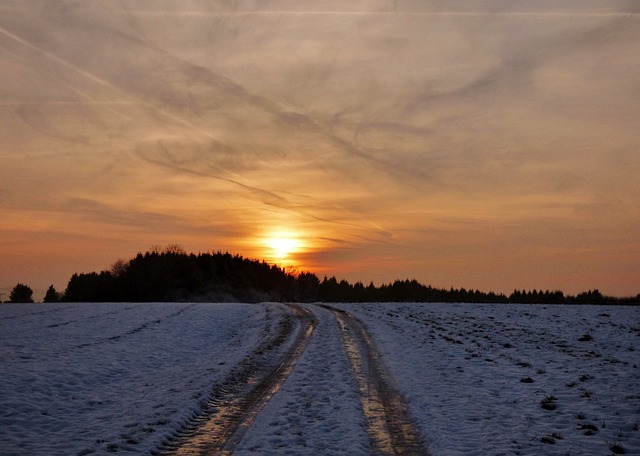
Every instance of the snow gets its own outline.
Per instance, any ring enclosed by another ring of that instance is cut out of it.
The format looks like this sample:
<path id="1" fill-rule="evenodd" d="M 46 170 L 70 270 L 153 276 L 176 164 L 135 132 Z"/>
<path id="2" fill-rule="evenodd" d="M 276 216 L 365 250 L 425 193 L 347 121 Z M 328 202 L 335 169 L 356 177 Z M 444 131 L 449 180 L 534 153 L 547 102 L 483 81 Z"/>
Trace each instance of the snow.
<path id="1" fill-rule="evenodd" d="M 640 454 L 640 308 L 625 307 L 454 304 L 340 304 L 367 326 L 433 455 L 612 455 L 611 447 L 618 443 L 627 454 Z M 273 331 L 288 309 L 280 304 L 60 304 L 0 305 L 0 452 L 4 455 L 148 454 L 159 447 L 197 413 L 200 403 L 230 371 L 258 346 L 266 331 Z M 236 450 L 236 455 L 275 454 L 309 455 L 366 454 L 371 453 L 359 393 L 333 313 L 315 305 L 306 305 L 319 320 L 313 335 L 288 380 L 260 414 Z"/>
<path id="2" fill-rule="evenodd" d="M 0 306 L 0 447 L 3 455 L 55 455 L 106 454 L 116 450 L 120 453 L 149 453 L 175 432 L 198 410 L 199 400 L 204 399 L 214 383 L 219 380 L 257 344 L 268 310 L 283 315 L 285 311 L 276 305 L 264 306 L 229 304 L 25 304 Z"/>
<path id="3" fill-rule="evenodd" d="M 371 453 L 356 381 L 341 343 L 341 337 L 333 315 L 327 310 L 314 306 L 308 306 L 315 314 L 318 322 L 308 346 L 291 375 L 281 390 L 268 404 L 246 435 L 234 454 L 240 456 L 274 454 L 316 455 L 367 455 Z"/>
<path id="4" fill-rule="evenodd" d="M 630 307 L 445 304 L 369 304 L 340 306 L 364 320 L 409 404 L 433 455 L 485 455 L 489 454 L 550 455 L 595 455 L 612 454 L 610 447 L 620 444 L 627 454 L 640 454 L 640 355 L 640 309 Z M 547 411 L 540 403 L 545 400 L 556 407 Z M 584 435 L 593 426 L 593 435 Z"/>

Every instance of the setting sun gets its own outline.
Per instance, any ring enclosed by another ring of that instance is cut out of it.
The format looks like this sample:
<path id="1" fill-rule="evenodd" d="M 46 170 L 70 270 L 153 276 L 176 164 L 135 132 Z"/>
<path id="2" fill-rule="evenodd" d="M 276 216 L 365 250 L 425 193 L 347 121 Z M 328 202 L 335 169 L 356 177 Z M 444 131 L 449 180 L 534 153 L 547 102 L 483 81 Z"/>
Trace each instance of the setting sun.
<path id="1" fill-rule="evenodd" d="M 296 249 L 298 244 L 295 240 L 291 239 L 279 238 L 274 239 L 270 240 L 270 246 L 273 250 L 275 254 L 279 259 L 285 259 L 290 253 Z"/>
<path id="2" fill-rule="evenodd" d="M 201 1 L 123 2 L 64 2 L 64 10 L 52 9 L 46 1 L 0 0 L 0 240 L 0 299 L 7 299 L 16 283 L 30 285 L 40 300 L 51 284 L 63 291 L 72 275 L 99 269 L 155 245 L 179 244 L 189 252 L 226 251 L 288 269 L 353 281 L 384 283 L 409 278 L 440 287 L 453 286 L 510 293 L 515 289 L 557 289 L 574 294 L 593 288 L 618 296 L 637 296 L 640 281 L 639 134 L 640 97 L 635 96 L 640 78 L 640 1 L 612 0 L 509 2 L 504 0 L 374 1 Z"/>
<path id="3" fill-rule="evenodd" d="M 271 258 L 274 261 L 291 261 L 293 255 L 300 252 L 304 247 L 303 243 L 295 233 L 285 232 L 277 232 L 269 235 L 264 239 L 264 244 L 267 249 L 267 256 Z"/>

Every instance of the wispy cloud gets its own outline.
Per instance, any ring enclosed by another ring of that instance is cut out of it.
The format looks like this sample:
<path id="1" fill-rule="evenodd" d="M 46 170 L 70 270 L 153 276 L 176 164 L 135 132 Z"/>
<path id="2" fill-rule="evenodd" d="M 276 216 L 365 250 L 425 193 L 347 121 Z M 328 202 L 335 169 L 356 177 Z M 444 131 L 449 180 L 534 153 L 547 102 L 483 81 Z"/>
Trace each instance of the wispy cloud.
<path id="1" fill-rule="evenodd" d="M 148 245 L 167 240 L 207 248 L 211 244 L 260 256 L 254 239 L 270 228 L 294 227 L 315 243 L 305 259 L 310 266 L 360 277 L 411 276 L 428 281 L 434 275 L 442 286 L 447 274 L 462 287 L 466 275 L 479 286 L 497 283 L 488 276 L 500 276 L 507 287 L 526 286 L 522 275 L 510 274 L 525 249 L 535 282 L 555 279 L 544 272 L 549 256 L 590 251 L 589 245 L 625 245 L 638 251 L 628 234 L 638 230 L 638 146 L 639 86 L 640 7 L 636 1 L 577 0 L 564 2 L 511 0 L 377 1 L 205 1 L 199 0 L 66 2 L 0 0 L 0 86 L 0 199 L 6 233 L 72 233 L 87 230 L 106 243 L 118 237 Z M 595 250 L 600 265 L 613 263 L 620 251 L 604 247 Z M 608 283 L 617 283 L 603 267 L 593 267 Z"/>

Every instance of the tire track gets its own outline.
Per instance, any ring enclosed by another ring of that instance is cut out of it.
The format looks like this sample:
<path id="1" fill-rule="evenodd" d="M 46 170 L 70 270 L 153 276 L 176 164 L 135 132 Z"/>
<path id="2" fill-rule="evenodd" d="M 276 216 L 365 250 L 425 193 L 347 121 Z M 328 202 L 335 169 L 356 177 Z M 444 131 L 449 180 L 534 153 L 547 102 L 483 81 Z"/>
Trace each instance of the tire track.
<path id="1" fill-rule="evenodd" d="M 393 380 L 382 363 L 380 354 L 368 332 L 359 320 L 347 312 L 327 305 L 321 306 L 334 313 L 341 332 L 344 347 L 355 374 L 361 394 L 361 399 L 373 452 L 377 455 L 385 455 L 424 456 L 429 455 L 426 445 L 412 421 L 408 408 L 398 391 L 392 386 Z"/>
<path id="2" fill-rule="evenodd" d="M 49 308 L 45 310 L 38 310 L 33 312 L 25 313 L 20 313 L 15 315 L 1 316 L 0 320 L 11 320 L 33 316 L 49 314 L 54 313 L 54 314 L 65 310 L 71 309 L 74 306 L 67 306 L 61 307 Z M 42 307 L 46 306 L 46 304 L 37 303 L 36 306 Z M 33 304 L 32 302 L 28 304 Z"/>
<path id="3" fill-rule="evenodd" d="M 131 306 L 120 309 L 98 314 L 85 317 L 81 319 L 69 320 L 63 322 L 50 324 L 45 327 L 48 329 L 56 328 L 73 324 L 78 323 L 83 324 L 87 321 L 103 318 L 110 315 L 114 315 L 139 307 L 139 305 L 135 306 Z"/>
<path id="4" fill-rule="evenodd" d="M 158 451 L 153 454 L 165 456 L 196 456 L 231 455 L 245 434 L 269 401 L 281 388 L 293 369 L 297 361 L 304 351 L 317 322 L 311 311 L 297 305 L 285 304 L 292 312 L 282 320 L 275 333 L 258 346 L 254 352 L 229 373 L 228 377 L 214 388 L 208 400 L 201 404 L 201 412 L 196 416 L 178 433 Z M 278 349 L 292 339 L 291 346 L 278 357 Z"/>
<path id="5" fill-rule="evenodd" d="M 196 304 L 190 304 L 170 314 L 160 316 L 156 316 L 134 328 L 131 329 L 123 333 L 101 338 L 90 342 L 86 342 L 71 348 L 74 349 L 82 349 L 88 347 L 110 343 L 117 342 L 123 339 L 136 334 L 148 328 L 152 325 L 164 324 L 165 320 L 169 320 L 179 316 L 186 311 L 194 307 Z"/>

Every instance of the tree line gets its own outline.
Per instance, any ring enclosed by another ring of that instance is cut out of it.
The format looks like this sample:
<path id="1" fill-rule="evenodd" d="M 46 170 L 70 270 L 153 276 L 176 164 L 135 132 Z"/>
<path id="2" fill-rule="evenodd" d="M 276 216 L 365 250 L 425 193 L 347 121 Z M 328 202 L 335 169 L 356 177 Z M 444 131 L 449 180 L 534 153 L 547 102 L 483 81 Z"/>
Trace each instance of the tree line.
<path id="1" fill-rule="evenodd" d="M 157 248 L 137 255 L 128 261 L 117 260 L 109 270 L 72 275 L 64 292 L 60 293 L 50 285 L 43 302 L 156 302 L 179 301 L 206 302 L 261 302 L 265 301 L 294 302 L 457 302 L 481 303 L 614 304 L 640 305 L 640 295 L 629 298 L 604 297 L 597 289 L 570 296 L 560 291 L 516 290 L 508 296 L 504 294 L 464 289 L 443 289 L 421 284 L 415 280 L 399 280 L 378 286 L 371 283 L 365 286 L 362 282 L 352 283 L 332 277 L 321 280 L 311 272 L 296 273 L 263 261 L 249 259 L 226 252 L 188 254 L 177 245 L 161 249 Z M 9 302 L 33 302 L 33 291 L 25 284 L 18 284 L 11 293 Z"/>

